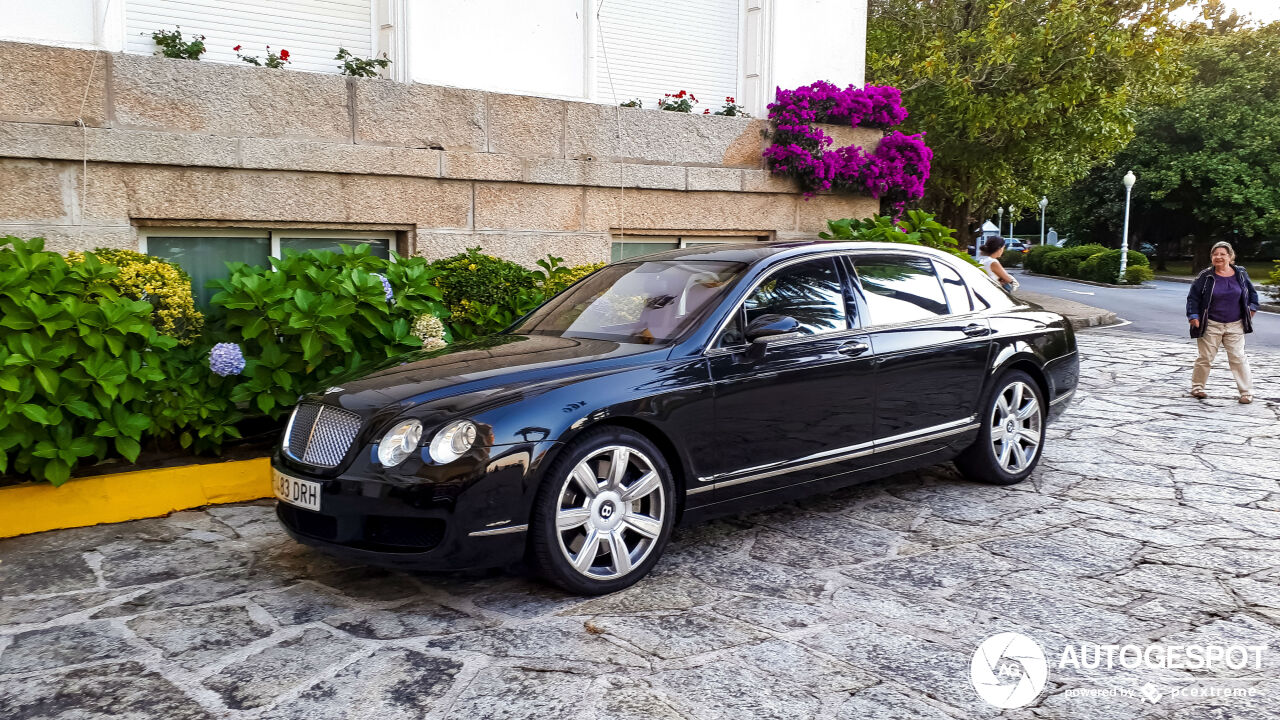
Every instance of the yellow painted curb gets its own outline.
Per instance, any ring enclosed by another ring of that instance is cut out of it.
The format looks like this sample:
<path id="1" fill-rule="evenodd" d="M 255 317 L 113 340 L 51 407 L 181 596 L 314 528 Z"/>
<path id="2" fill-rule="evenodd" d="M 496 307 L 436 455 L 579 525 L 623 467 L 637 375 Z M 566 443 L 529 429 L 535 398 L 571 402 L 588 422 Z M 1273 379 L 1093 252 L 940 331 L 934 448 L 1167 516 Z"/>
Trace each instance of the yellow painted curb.
<path id="1" fill-rule="evenodd" d="M 96 476 L 70 480 L 59 487 L 44 483 L 32 483 L 0 488 L 0 538 L 45 531 L 162 516 L 174 511 L 214 504 L 248 501 L 273 496 L 269 458 L 258 458 L 250 460 L 192 465 Z"/>

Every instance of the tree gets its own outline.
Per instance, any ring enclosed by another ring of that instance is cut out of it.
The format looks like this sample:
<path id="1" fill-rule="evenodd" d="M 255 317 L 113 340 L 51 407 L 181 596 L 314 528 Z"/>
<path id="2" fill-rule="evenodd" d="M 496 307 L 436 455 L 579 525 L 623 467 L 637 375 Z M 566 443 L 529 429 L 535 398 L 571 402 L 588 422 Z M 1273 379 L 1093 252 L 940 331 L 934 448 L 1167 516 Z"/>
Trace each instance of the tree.
<path id="1" fill-rule="evenodd" d="M 1208 251 L 1215 240 L 1239 242 L 1238 254 L 1248 254 L 1256 239 L 1280 233 L 1280 22 L 1262 27 L 1232 27 L 1220 33 L 1207 26 L 1200 42 L 1188 51 L 1187 61 L 1193 72 L 1185 88 L 1185 102 L 1172 106 L 1147 108 L 1139 113 L 1136 138 L 1109 164 L 1097 169 L 1061 196 L 1056 204 L 1072 231 L 1092 240 L 1119 240 L 1123 218 L 1123 193 L 1118 190 L 1120 174 L 1131 168 L 1139 178 L 1133 190 L 1130 226 L 1145 240 L 1157 245 L 1159 268 L 1166 254 L 1184 239 L 1191 238 L 1196 265 L 1208 265 Z"/>
<path id="2" fill-rule="evenodd" d="M 937 209 L 944 224 L 958 228 L 966 241 L 981 218 L 989 217 L 1002 202 L 1030 209 L 1042 194 L 1075 181 L 1120 149 L 1133 135 L 1133 105 L 1170 92 L 1181 69 L 1177 59 L 1184 31 L 1169 21 L 1169 11 L 1186 4 L 1184 0 L 890 0 L 870 0 L 867 47 L 868 82 L 898 86 L 911 113 L 903 132 L 924 132 L 935 157 L 924 205 Z"/>

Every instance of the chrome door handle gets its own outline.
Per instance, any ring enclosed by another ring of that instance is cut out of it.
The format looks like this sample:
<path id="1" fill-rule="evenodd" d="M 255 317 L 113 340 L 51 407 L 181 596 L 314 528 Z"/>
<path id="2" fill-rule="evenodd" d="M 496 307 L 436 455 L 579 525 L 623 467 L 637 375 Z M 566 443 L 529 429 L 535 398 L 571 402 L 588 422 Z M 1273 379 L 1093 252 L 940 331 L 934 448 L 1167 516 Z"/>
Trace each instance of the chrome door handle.
<path id="1" fill-rule="evenodd" d="M 976 324 L 971 324 L 962 329 L 964 334 L 971 337 L 975 337 L 988 335 L 992 332 L 987 326 Z"/>
<path id="2" fill-rule="evenodd" d="M 851 341 L 840 346 L 837 351 L 842 354 L 850 356 L 855 356 L 860 355 L 870 350 L 870 345 L 866 343 L 858 341 Z"/>

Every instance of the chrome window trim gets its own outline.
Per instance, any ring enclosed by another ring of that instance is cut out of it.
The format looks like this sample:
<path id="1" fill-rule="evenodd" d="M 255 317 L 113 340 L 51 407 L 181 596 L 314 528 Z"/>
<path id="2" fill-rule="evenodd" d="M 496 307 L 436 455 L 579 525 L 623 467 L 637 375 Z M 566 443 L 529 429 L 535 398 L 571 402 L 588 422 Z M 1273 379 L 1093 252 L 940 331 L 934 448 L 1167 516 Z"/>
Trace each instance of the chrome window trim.
<path id="1" fill-rule="evenodd" d="M 736 470 L 714 476 L 697 478 L 702 485 L 686 491 L 688 496 L 716 489 L 852 459 L 947 437 L 980 428 L 976 414 L 970 417 L 872 441 L 830 450 L 796 459 Z M 733 476 L 749 473 L 741 477 Z"/>
<path id="2" fill-rule="evenodd" d="M 780 270 L 795 264 L 825 258 L 835 258 L 848 253 L 846 250 L 822 252 L 797 256 L 780 262 L 775 266 L 770 268 L 767 274 L 758 279 L 735 305 L 732 311 L 726 315 L 708 341 L 701 354 L 705 356 L 714 352 L 732 351 L 732 348 L 716 348 L 714 345 L 731 320 L 743 308 L 745 301 L 754 290 Z M 846 330 L 835 330 L 825 333 L 805 336 L 803 340 L 791 341 L 796 342 L 817 338 L 827 338 L 836 333 L 854 330 L 856 328 L 846 328 Z M 842 291 L 842 300 L 845 300 L 846 322 L 849 320 L 848 303 Z M 747 344 L 732 346 L 736 348 L 748 347 Z M 835 268 L 838 276 L 839 269 Z"/>
<path id="3" fill-rule="evenodd" d="M 948 308 L 948 313 L 931 317 L 893 323 L 876 324 L 872 322 L 864 327 L 867 331 L 875 331 L 897 329 L 935 323 L 953 318 L 962 318 L 974 315 L 978 315 L 990 309 L 977 309 L 961 314 L 950 312 L 950 301 L 946 298 L 945 289 L 935 267 L 933 272 Z M 909 253 L 900 253 L 888 250 L 881 250 L 874 252 L 868 252 L 865 256 L 878 255 L 886 255 L 890 257 L 905 256 L 922 258 L 933 263 L 940 262 L 937 258 L 927 255 L 913 255 Z M 865 293 L 861 285 L 857 272 L 856 263 L 857 259 L 849 255 L 850 265 L 850 272 L 855 286 L 853 290 L 865 299 Z M 972 301 L 972 291 L 964 280 L 963 275 L 956 271 Z M 868 311 L 868 321 L 873 321 Z"/>

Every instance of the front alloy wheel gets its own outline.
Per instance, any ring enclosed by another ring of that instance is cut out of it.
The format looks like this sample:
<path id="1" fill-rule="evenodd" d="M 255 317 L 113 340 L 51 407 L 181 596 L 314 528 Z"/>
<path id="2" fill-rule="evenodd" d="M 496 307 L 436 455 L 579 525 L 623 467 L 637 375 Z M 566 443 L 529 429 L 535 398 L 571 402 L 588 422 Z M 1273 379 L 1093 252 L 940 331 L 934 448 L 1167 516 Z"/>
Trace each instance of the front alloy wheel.
<path id="1" fill-rule="evenodd" d="M 980 417 L 982 424 L 978 439 L 955 460 L 956 467 L 968 478 L 981 482 L 1002 485 L 1014 484 L 1028 477 L 1039 460 L 1045 436 L 1045 404 L 1038 383 L 1025 372 L 1015 370 L 1000 376 L 984 405 L 985 411 Z"/>
<path id="2" fill-rule="evenodd" d="M 646 574 L 659 555 L 671 532 L 672 477 L 661 455 L 645 437 L 625 430 L 611 428 L 573 443 L 550 469 L 537 501 L 531 551 L 537 564 L 546 578 L 572 592 L 597 595 L 625 588 Z"/>

